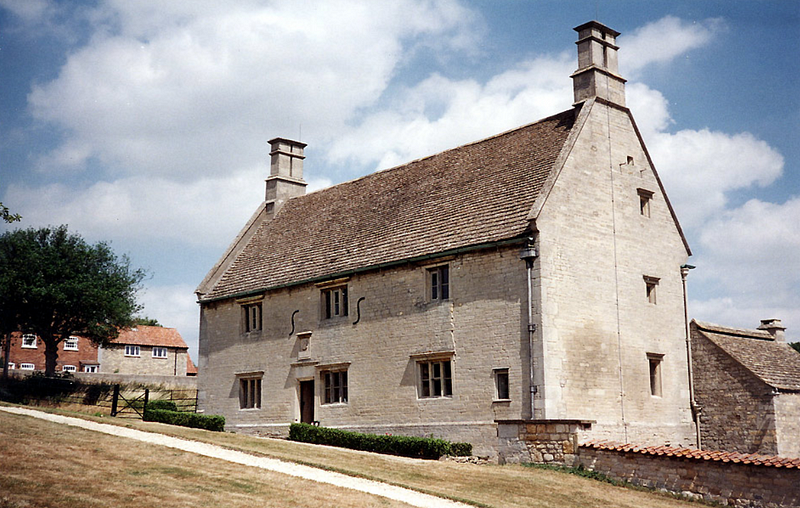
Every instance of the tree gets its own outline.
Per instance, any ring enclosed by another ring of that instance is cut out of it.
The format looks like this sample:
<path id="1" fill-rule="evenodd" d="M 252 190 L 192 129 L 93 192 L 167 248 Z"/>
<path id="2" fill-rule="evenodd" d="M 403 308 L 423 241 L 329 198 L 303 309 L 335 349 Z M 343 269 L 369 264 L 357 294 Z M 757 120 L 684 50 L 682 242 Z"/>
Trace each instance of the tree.
<path id="1" fill-rule="evenodd" d="M 144 317 L 138 317 L 134 319 L 134 325 L 163 327 L 155 318 L 150 318 L 146 316 Z"/>
<path id="2" fill-rule="evenodd" d="M 0 216 L 6 223 L 10 223 L 20 221 L 22 217 L 18 214 L 11 214 L 9 209 L 4 206 L 2 202 L 0 202 Z"/>
<path id="3" fill-rule="evenodd" d="M 788 344 L 791 346 L 791 347 L 800 353 L 800 342 L 796 342 Z"/>
<path id="4" fill-rule="evenodd" d="M 106 243 L 88 244 L 80 235 L 68 233 L 66 225 L 53 228 L 17 230 L 0 235 L 0 332 L 18 331 L 37 334 L 45 345 L 46 375 L 54 375 L 58 356 L 58 344 L 73 334 L 90 339 L 96 345 L 106 345 L 118 336 L 120 328 L 132 326 L 135 314 L 141 309 L 134 298 L 146 273 L 140 269 L 132 269 L 128 257 L 118 258 Z"/>

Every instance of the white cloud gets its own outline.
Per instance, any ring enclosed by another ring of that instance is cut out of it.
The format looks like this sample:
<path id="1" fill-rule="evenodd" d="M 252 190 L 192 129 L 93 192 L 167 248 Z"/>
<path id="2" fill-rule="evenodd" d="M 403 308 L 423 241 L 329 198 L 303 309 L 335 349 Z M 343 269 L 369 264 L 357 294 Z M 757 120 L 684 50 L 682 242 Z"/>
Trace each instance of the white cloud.
<path id="1" fill-rule="evenodd" d="M 669 112 L 669 103 L 660 91 L 654 90 L 643 84 L 634 82 L 626 85 L 626 102 L 633 114 L 638 128 L 646 144 L 649 145 L 650 140 L 666 130 L 673 122 Z"/>
<path id="2" fill-rule="evenodd" d="M 329 154 L 334 161 L 354 160 L 363 165 L 377 161 L 377 168 L 383 169 L 504 131 L 539 119 L 567 108 L 571 101 L 571 84 L 567 78 L 574 65 L 572 57 L 565 53 L 554 57 L 543 57 L 522 63 L 516 68 L 497 75 L 483 85 L 472 79 L 456 81 L 436 74 L 401 92 L 392 107 L 365 118 L 361 124 L 340 136 L 331 145 Z"/>
<path id="3" fill-rule="evenodd" d="M 721 31 L 725 29 L 725 22 L 719 18 L 715 18 L 699 21 L 689 22 L 673 16 L 666 16 L 658 20 L 647 24 L 637 29 L 630 35 L 624 35 L 620 37 L 618 42 L 621 48 L 620 65 L 624 76 L 635 77 L 642 68 L 653 63 L 666 63 L 689 51 L 706 45 Z"/>
<path id="4" fill-rule="evenodd" d="M 193 182 L 185 182 L 140 176 L 120 179 L 112 182 L 98 182 L 81 191 L 59 184 L 54 184 L 41 187 L 10 186 L 3 201 L 23 215 L 27 227 L 64 223 L 88 238 L 149 239 L 174 240 L 196 246 L 226 246 L 264 198 L 264 187 L 253 184 L 263 181 L 268 172 L 266 168 L 257 167 L 224 177 L 201 178 Z M 311 184 L 325 185 L 325 180 Z"/>
<path id="5" fill-rule="evenodd" d="M 26 23 L 36 23 L 44 20 L 46 13 L 53 8 L 52 4 L 47 0 L 0 0 L 0 8 L 7 9 Z"/>
<path id="6" fill-rule="evenodd" d="M 755 298 L 740 298 L 723 297 L 704 300 L 689 300 L 689 308 L 692 318 L 726 326 L 754 329 L 758 327 L 762 319 L 782 319 L 783 326 L 787 327 L 786 336 L 788 342 L 800 342 L 800 309 L 790 300 L 785 301 L 780 304 L 768 305 Z"/>
<path id="7" fill-rule="evenodd" d="M 712 260 L 703 270 L 708 276 L 721 281 L 730 290 L 736 288 L 740 291 L 764 293 L 759 300 L 763 304 L 782 300 L 794 293 L 800 285 L 800 233 L 800 197 L 795 197 L 782 204 L 771 203 L 753 199 L 738 208 L 726 211 L 718 218 L 709 222 L 703 229 L 699 237 L 703 252 L 697 261 Z"/>
<path id="8" fill-rule="evenodd" d="M 106 2 L 95 12 L 96 30 L 90 44 L 71 54 L 55 80 L 34 87 L 28 98 L 31 110 L 36 119 L 60 127 L 67 134 L 63 147 L 41 159 L 40 170 L 51 171 L 60 163 L 79 168 L 93 158 L 112 174 L 176 175 L 182 178 L 217 174 L 252 165 L 263 158 L 265 140 L 274 135 L 291 135 L 302 125 L 317 144 L 335 135 L 358 109 L 377 101 L 402 60 L 404 45 L 441 44 L 464 48 L 472 15 L 455 1 L 438 2 L 404 0 L 373 9 L 359 1 L 246 3 L 202 2 Z"/>
<path id="9" fill-rule="evenodd" d="M 700 226 L 706 221 L 725 209 L 728 199 L 728 192 L 756 185 L 762 187 L 772 184 L 782 173 L 784 162 L 783 157 L 765 142 L 746 132 L 734 134 L 703 130 L 682 130 L 673 134 L 659 133 L 648 140 L 648 146 L 682 223 L 689 228 Z"/>

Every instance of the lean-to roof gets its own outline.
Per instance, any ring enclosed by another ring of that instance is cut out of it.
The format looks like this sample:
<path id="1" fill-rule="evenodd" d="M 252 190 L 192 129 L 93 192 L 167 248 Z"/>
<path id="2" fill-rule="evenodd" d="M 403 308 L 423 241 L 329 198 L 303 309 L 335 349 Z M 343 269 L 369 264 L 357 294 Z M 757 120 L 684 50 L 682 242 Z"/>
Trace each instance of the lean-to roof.
<path id="1" fill-rule="evenodd" d="M 800 391 L 800 355 L 787 344 L 783 342 L 777 342 L 767 331 L 732 328 L 701 322 L 694 320 L 698 332 L 720 348 L 735 360 L 771 387 L 781 390 L 792 391 Z"/>

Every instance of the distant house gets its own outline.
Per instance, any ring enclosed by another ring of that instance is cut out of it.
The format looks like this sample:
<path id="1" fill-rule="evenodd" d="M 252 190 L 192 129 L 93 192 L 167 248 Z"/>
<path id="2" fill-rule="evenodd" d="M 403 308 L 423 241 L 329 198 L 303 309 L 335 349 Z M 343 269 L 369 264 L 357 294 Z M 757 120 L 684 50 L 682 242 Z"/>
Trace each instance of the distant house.
<path id="1" fill-rule="evenodd" d="M 784 328 L 779 320 L 764 320 L 757 330 L 726 327 L 694 320 L 691 324 L 691 334 L 696 400 L 701 410 L 701 441 L 703 449 L 712 449 L 800 458 L 800 355 L 785 342 Z"/>
<path id="2" fill-rule="evenodd" d="M 624 79 L 618 73 L 616 31 L 594 21 L 578 27 L 578 69 L 572 74 L 575 103 L 567 111 L 494 136 L 306 195 L 303 177 L 304 143 L 281 138 L 272 139 L 265 201 L 196 290 L 200 304 L 199 399 L 204 410 L 225 416 L 228 430 L 281 435 L 294 420 L 368 432 L 444 437 L 473 443 L 476 454 L 497 455 L 498 436 L 530 423 L 578 422 L 587 437 L 650 444 L 691 445 L 697 441 L 691 413 L 685 310 L 685 266 L 690 250 L 625 100 Z"/>
<path id="3" fill-rule="evenodd" d="M 59 343 L 56 372 L 99 372 L 98 349 L 89 339 L 77 336 L 72 336 Z M 14 332 L 11 336 L 8 359 L 10 370 L 35 371 L 45 371 L 45 345 L 36 334 Z"/>
<path id="4" fill-rule="evenodd" d="M 133 328 L 122 330 L 116 340 L 111 344 L 101 348 L 99 357 L 103 373 L 110 374 L 175 376 L 186 376 L 191 362 L 188 353 L 188 347 L 178 331 L 174 328 L 141 325 Z"/>

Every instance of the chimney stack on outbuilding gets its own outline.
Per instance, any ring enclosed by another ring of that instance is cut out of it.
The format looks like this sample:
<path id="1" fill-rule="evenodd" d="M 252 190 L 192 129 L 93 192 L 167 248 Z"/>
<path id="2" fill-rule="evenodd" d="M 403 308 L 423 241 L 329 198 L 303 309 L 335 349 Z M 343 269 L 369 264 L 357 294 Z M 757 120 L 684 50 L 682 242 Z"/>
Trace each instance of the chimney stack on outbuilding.
<path id="1" fill-rule="evenodd" d="M 578 32 L 578 69 L 572 74 L 575 106 L 591 98 L 601 99 L 620 106 L 625 107 L 625 80 L 619 75 L 616 38 L 621 34 L 596 21 L 591 21 L 573 29 Z"/>
<path id="2" fill-rule="evenodd" d="M 776 342 L 786 342 L 785 333 L 785 328 L 782 324 L 781 319 L 765 319 L 760 321 L 762 322 L 758 328 L 760 330 L 764 330 L 771 334 Z"/>
<path id="3" fill-rule="evenodd" d="M 270 155 L 271 159 L 270 168 L 270 175 L 266 180 L 266 212 L 275 214 L 284 205 L 287 200 L 293 197 L 304 195 L 307 184 L 303 179 L 303 172 L 304 148 L 308 145 L 304 143 L 283 138 L 275 138 L 269 141 L 271 148 Z"/>

